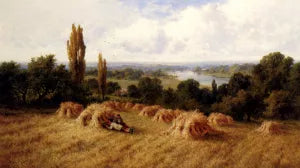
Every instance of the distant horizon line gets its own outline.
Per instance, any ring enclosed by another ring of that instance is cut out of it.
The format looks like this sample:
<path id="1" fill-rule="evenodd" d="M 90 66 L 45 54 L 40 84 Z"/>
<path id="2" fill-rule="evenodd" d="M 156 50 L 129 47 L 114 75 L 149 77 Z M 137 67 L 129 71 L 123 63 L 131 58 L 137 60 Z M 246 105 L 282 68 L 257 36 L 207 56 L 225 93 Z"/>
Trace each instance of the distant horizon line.
<path id="1" fill-rule="evenodd" d="M 155 62 L 157 61 L 152 62 L 144 61 L 146 62 L 135 61 L 137 62 L 131 61 L 107 61 L 108 64 L 190 64 L 207 63 L 257 63 L 260 61 L 229 61 L 225 60 L 227 61 L 206 61 L 188 62 Z M 8 62 L 13 61 L 19 63 L 28 63 L 31 61 L 17 61 L 12 60 L 8 61 L 0 61 L 0 63 L 3 62 Z M 90 64 L 97 63 L 97 61 L 86 61 L 86 64 Z M 67 63 L 70 61 L 56 61 L 59 63 Z"/>

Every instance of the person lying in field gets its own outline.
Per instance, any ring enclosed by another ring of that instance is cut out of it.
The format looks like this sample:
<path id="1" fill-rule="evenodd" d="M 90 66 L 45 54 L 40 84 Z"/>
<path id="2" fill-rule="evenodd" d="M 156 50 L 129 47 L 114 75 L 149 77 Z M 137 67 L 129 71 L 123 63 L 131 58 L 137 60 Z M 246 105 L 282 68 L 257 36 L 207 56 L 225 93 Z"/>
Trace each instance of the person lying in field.
<path id="1" fill-rule="evenodd" d="M 108 129 L 113 130 L 121 131 L 129 133 L 133 133 L 134 130 L 127 125 L 123 120 L 120 115 L 121 114 L 118 114 L 113 117 L 108 119 L 106 122 L 102 123 L 102 125 L 103 127 Z"/>

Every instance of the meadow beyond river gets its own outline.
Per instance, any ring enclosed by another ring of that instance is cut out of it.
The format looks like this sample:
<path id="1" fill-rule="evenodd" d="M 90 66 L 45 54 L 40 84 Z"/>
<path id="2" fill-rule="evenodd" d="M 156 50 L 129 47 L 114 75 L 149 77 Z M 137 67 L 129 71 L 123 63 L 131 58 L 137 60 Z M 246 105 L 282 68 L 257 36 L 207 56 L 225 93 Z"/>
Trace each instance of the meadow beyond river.
<path id="1" fill-rule="evenodd" d="M 169 72 L 169 74 L 177 76 L 178 79 L 181 80 L 193 79 L 198 81 L 201 85 L 205 85 L 210 86 L 212 82 L 212 81 L 214 78 L 218 86 L 225 83 L 228 83 L 229 79 L 229 78 L 214 77 L 214 76 L 202 74 L 187 70 L 188 71 L 179 71 Z"/>

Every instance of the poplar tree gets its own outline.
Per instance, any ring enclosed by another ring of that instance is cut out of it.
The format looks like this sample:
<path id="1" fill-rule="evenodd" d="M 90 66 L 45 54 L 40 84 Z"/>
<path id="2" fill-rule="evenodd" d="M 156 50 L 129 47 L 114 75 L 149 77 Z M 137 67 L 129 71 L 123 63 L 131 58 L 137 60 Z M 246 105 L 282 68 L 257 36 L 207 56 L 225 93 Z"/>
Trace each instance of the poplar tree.
<path id="1" fill-rule="evenodd" d="M 98 79 L 99 93 L 101 93 L 102 97 L 103 101 L 104 100 L 106 89 L 106 79 L 107 71 L 106 60 L 102 58 L 102 54 L 100 53 L 99 52 L 98 61 Z"/>
<path id="2" fill-rule="evenodd" d="M 73 23 L 72 25 L 72 31 L 70 35 L 70 39 L 67 42 L 67 49 L 69 61 L 69 67 L 71 74 L 72 80 L 73 82 L 78 84 L 83 82 L 84 78 L 85 68 L 86 66 L 84 56 L 85 58 L 85 51 L 86 47 L 83 38 L 83 30 L 79 24 L 77 28 L 76 27 Z"/>

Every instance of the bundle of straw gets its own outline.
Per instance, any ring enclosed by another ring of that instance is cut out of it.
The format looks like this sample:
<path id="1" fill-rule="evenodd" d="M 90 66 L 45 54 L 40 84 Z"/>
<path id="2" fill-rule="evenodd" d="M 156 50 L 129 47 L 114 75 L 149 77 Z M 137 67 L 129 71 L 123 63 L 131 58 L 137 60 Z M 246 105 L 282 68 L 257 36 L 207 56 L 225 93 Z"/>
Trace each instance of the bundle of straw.
<path id="1" fill-rule="evenodd" d="M 229 125 L 233 124 L 233 120 L 232 117 L 221 113 L 211 113 L 208 118 L 209 123 L 215 125 L 222 126 Z"/>
<path id="2" fill-rule="evenodd" d="M 60 104 L 60 108 L 57 111 L 58 115 L 61 117 L 74 118 L 78 117 L 83 110 L 83 105 L 73 102 L 69 102 L 71 101 L 67 102 L 63 102 Z"/>

